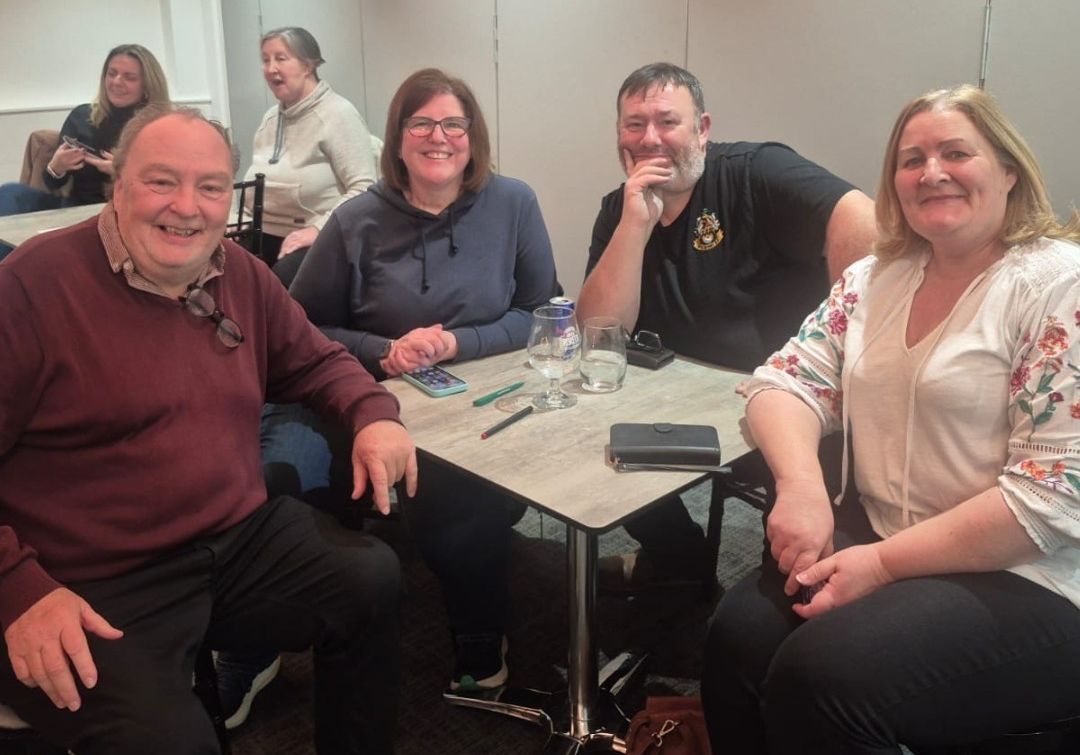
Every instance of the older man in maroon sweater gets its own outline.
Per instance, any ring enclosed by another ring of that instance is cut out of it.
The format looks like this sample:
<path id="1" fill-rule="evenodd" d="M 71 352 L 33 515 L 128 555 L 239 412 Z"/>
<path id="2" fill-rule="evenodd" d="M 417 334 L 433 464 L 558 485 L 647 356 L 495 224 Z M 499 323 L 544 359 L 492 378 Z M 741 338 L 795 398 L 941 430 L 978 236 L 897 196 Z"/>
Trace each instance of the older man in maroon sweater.
<path id="1" fill-rule="evenodd" d="M 232 157 L 226 137 L 194 111 L 145 110 L 127 128 L 116 153 L 116 196 L 99 217 L 26 243 L 0 265 L 0 623 L 10 664 L 0 663 L 0 698 L 48 738 L 79 753 L 217 753 L 213 728 L 190 688 L 195 652 L 205 639 L 213 647 L 315 648 L 316 745 L 319 753 L 391 752 L 396 690 L 398 564 L 390 549 L 373 540 L 354 548 L 336 548 L 321 540 L 304 505 L 286 498 L 266 502 L 259 450 L 259 415 L 264 402 L 303 402 L 354 427 L 355 498 L 370 484 L 378 507 L 387 509 L 389 485 L 404 477 L 410 495 L 416 484 L 415 450 L 398 419 L 398 403 L 339 345 L 322 336 L 264 265 L 222 237 L 231 205 Z"/>

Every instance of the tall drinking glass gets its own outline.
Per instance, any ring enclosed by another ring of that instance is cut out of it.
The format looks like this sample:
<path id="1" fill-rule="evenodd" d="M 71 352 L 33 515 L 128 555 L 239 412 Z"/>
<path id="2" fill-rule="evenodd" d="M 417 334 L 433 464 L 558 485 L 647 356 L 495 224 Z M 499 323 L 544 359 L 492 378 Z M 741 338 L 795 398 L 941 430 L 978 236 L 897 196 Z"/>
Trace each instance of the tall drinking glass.
<path id="1" fill-rule="evenodd" d="M 576 397 L 562 392 L 559 379 L 578 368 L 580 341 L 573 310 L 565 306 L 546 305 L 538 308 L 533 312 L 533 320 L 527 344 L 530 364 L 549 380 L 548 390 L 534 399 L 533 404 L 539 409 L 559 409 L 574 406 L 577 402 Z"/>
<path id="2" fill-rule="evenodd" d="M 580 371 L 584 379 L 582 388 L 597 393 L 606 393 L 618 390 L 622 385 L 627 367 L 626 347 L 627 335 L 619 319 L 611 317 L 591 317 L 584 321 Z"/>

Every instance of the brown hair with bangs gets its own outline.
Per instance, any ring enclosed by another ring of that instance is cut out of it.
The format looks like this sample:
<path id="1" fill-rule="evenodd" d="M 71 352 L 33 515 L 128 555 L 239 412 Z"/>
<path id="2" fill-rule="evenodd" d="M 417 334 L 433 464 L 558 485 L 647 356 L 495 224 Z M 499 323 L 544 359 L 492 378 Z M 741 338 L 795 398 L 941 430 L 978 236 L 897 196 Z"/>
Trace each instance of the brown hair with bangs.
<path id="1" fill-rule="evenodd" d="M 470 88 L 463 80 L 448 75 L 439 69 L 429 68 L 417 71 L 405 80 L 394 95 L 389 107 L 380 166 L 383 178 L 390 187 L 403 192 L 409 188 L 409 175 L 404 162 L 400 156 L 405 131 L 404 122 L 434 97 L 441 94 L 451 94 L 458 99 L 471 124 L 468 132 L 471 156 L 463 177 L 463 190 L 475 192 L 482 188 L 492 173 L 490 141 L 487 126 L 478 103 Z"/>

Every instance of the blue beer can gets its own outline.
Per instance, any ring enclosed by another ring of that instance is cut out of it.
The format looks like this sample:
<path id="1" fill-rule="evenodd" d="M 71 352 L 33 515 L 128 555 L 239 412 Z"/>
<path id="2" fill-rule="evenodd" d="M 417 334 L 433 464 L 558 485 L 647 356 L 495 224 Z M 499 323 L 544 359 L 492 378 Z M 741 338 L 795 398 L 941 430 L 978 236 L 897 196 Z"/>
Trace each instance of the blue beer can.
<path id="1" fill-rule="evenodd" d="M 566 307 L 574 311 L 575 306 L 575 301 L 568 297 L 559 296 L 550 298 L 548 304 L 555 306 Z"/>

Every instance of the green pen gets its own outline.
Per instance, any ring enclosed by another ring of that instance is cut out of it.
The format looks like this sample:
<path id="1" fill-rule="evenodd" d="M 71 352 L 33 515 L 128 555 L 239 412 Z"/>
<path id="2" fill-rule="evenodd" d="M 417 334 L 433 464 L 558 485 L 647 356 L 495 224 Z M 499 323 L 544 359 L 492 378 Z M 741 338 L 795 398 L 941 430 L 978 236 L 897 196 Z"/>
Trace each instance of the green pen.
<path id="1" fill-rule="evenodd" d="M 519 381 L 476 399 L 472 402 L 474 406 L 484 406 L 507 394 L 512 392 L 520 388 L 524 385 L 524 381 Z"/>

